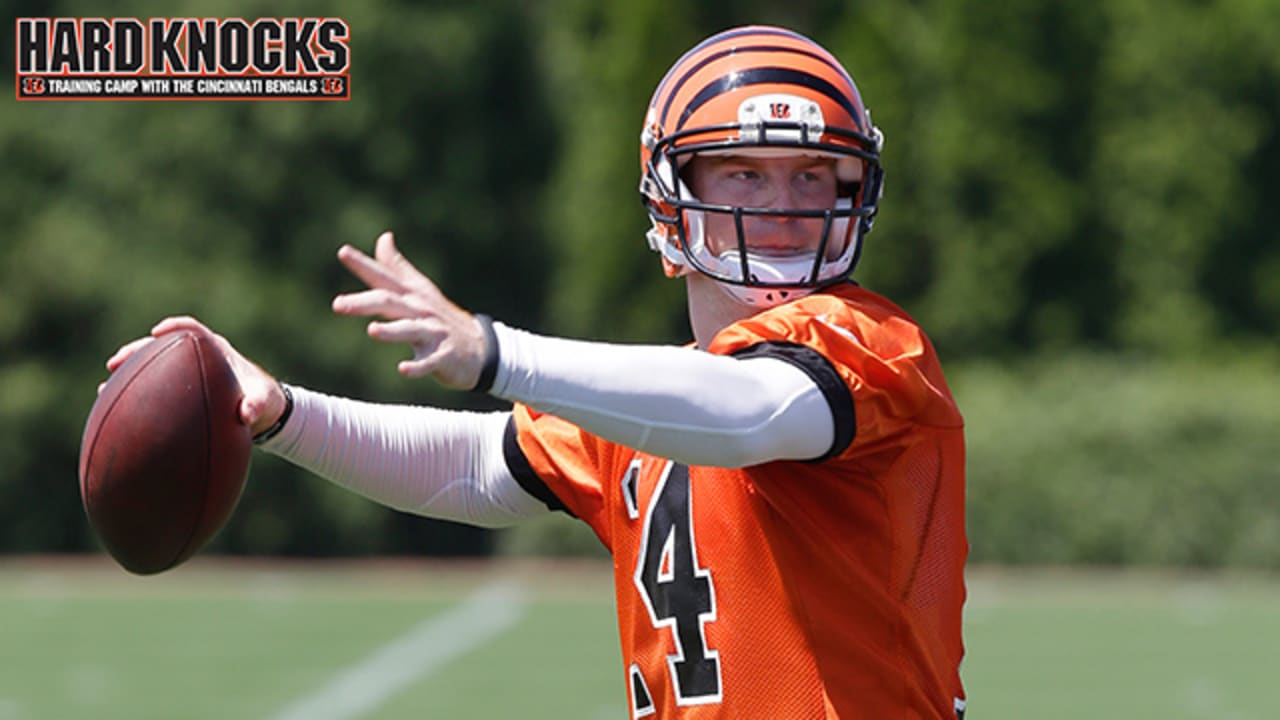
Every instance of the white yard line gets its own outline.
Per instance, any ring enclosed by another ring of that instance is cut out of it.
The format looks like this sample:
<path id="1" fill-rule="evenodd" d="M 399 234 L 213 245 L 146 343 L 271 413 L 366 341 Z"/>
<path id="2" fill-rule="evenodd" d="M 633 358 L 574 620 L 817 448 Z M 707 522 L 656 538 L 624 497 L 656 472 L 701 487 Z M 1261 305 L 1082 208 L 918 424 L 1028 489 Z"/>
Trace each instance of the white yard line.
<path id="1" fill-rule="evenodd" d="M 432 674 L 443 666 L 492 640 L 518 622 L 526 607 L 522 590 L 516 584 L 500 581 L 485 586 L 454 608 L 423 621 L 398 638 L 324 683 L 314 692 L 299 698 L 274 716 L 272 720 L 352 720 L 373 711 L 406 687 Z"/>

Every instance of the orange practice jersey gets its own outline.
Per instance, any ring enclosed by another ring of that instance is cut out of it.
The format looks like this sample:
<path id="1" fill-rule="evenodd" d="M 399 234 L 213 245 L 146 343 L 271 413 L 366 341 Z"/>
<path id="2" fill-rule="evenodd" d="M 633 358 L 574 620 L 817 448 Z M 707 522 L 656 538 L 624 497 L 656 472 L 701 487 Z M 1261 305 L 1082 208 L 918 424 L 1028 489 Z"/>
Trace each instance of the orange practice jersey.
<path id="1" fill-rule="evenodd" d="M 836 421 L 836 440 L 829 456 L 812 462 L 779 461 L 738 469 L 686 466 L 602 440 L 562 420 L 517 404 L 507 446 L 508 461 L 521 483 L 553 507 L 564 509 L 588 523 L 613 555 L 622 654 L 632 716 L 660 718 L 954 720 L 963 706 L 961 616 L 965 594 L 963 568 L 968 548 L 964 527 L 964 452 L 962 422 L 930 343 L 908 314 L 880 296 L 849 283 L 771 309 L 722 330 L 709 348 L 712 353 L 779 357 L 804 369 L 824 391 Z"/>

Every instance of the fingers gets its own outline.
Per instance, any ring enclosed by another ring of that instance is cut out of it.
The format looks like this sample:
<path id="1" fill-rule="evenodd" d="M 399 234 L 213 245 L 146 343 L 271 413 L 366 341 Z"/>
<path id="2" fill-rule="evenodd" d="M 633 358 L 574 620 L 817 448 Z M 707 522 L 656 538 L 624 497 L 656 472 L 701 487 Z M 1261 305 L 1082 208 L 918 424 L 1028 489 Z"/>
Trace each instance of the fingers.
<path id="1" fill-rule="evenodd" d="M 354 275 L 371 288 L 398 289 L 403 289 L 401 282 L 377 261 L 349 244 L 345 244 L 338 250 L 338 260 Z"/>
<path id="2" fill-rule="evenodd" d="M 377 240 L 373 258 L 350 245 L 343 245 L 338 252 L 339 261 L 368 286 L 370 290 L 338 295 L 332 303 L 332 309 L 339 314 L 363 316 L 379 315 L 388 318 L 425 317 L 436 316 L 449 302 L 434 284 L 411 264 L 397 249 L 392 233 L 384 232 Z"/>
<path id="3" fill-rule="evenodd" d="M 381 234 L 375 242 L 375 258 L 380 262 L 394 268 L 397 265 L 403 262 L 407 262 L 396 246 L 393 233 L 387 230 Z"/>
<path id="4" fill-rule="evenodd" d="M 408 378 L 416 378 L 425 377 L 436 372 L 439 365 L 439 359 L 435 356 L 429 356 L 424 358 L 402 361 L 397 366 L 398 372 Z"/>
<path id="5" fill-rule="evenodd" d="M 413 359 L 402 361 L 397 365 L 397 370 L 403 375 L 414 378 L 435 374 L 454 354 L 448 330 L 438 322 L 432 319 L 402 319 L 389 322 L 371 322 L 368 327 L 368 335 L 379 341 L 394 344 L 408 344 L 414 353 Z"/>
<path id="6" fill-rule="evenodd" d="M 252 428 L 255 433 L 266 427 L 256 427 L 264 424 L 259 422 L 271 406 L 271 396 L 269 392 L 263 391 L 252 393 L 246 391 L 241 401 L 239 409 L 241 421 Z"/>
<path id="7" fill-rule="evenodd" d="M 220 350 L 229 358 L 234 358 L 240 354 L 225 337 L 215 332 L 195 318 L 190 316 L 172 316 L 164 319 L 151 329 L 152 337 L 159 337 L 167 333 L 182 330 L 191 330 L 201 332 L 212 338 Z"/>
<path id="8" fill-rule="evenodd" d="M 389 322 L 370 322 L 367 331 L 369 336 L 378 341 L 394 344 L 408 344 L 413 351 L 415 362 L 439 354 L 449 343 L 449 334 L 446 328 L 434 320 L 412 319 L 402 319 Z"/>
<path id="9" fill-rule="evenodd" d="M 368 334 L 375 339 L 385 342 L 416 344 L 432 342 L 439 337 L 441 333 L 431 332 L 422 321 L 411 319 L 402 319 L 388 322 L 370 322 L 368 328 Z"/>
<path id="10" fill-rule="evenodd" d="M 250 427 L 255 434 L 272 425 L 283 410 L 284 401 L 279 384 L 275 378 L 255 364 L 237 354 L 233 359 L 233 367 L 243 394 L 239 409 L 242 422 Z"/>
<path id="11" fill-rule="evenodd" d="M 167 333 L 184 330 L 191 330 L 200 332 L 211 338 L 219 350 L 233 366 L 243 358 L 233 345 L 222 335 L 213 331 L 208 327 L 193 317 L 189 316 L 172 316 L 164 319 L 151 329 L 152 337 L 159 337 Z"/>
<path id="12" fill-rule="evenodd" d="M 109 372 L 114 372 L 136 353 L 155 339 L 167 333 L 185 329 L 194 330 L 199 330 L 212 334 L 207 327 L 191 316 L 176 316 L 166 318 L 161 321 L 150 330 L 149 336 L 136 339 L 120 347 L 106 362 L 106 367 Z M 214 334 L 217 339 L 223 344 L 224 350 L 229 348 L 224 339 Z"/>
<path id="13" fill-rule="evenodd" d="M 384 232 L 376 241 L 374 258 L 346 243 L 337 251 L 340 262 L 369 287 L 402 292 L 417 292 L 440 296 L 438 288 L 396 249 L 392 233 Z"/>
<path id="14" fill-rule="evenodd" d="M 180 330 L 196 330 L 211 333 L 211 331 L 202 323 L 193 317 L 189 316 L 174 316 L 165 318 L 150 330 L 150 334 L 154 337 L 158 337 L 164 334 Z"/>
<path id="15" fill-rule="evenodd" d="M 131 357 L 161 336 L 175 331 L 188 330 L 203 332 L 213 340 L 217 349 L 229 363 L 243 395 L 239 407 L 240 419 L 255 433 L 260 432 L 274 423 L 284 409 L 284 398 L 278 382 L 267 372 L 244 356 L 223 336 L 214 332 L 191 316 L 177 316 L 163 319 L 152 328 L 149 336 L 136 339 L 119 348 L 106 362 L 107 371 L 114 373 Z M 101 394 L 105 386 L 105 382 L 98 385 L 97 392 Z"/>
<path id="16" fill-rule="evenodd" d="M 338 260 L 366 284 L 373 288 L 396 289 L 404 289 L 406 282 L 414 279 L 413 275 L 420 275 L 397 250 L 391 232 L 383 232 L 376 241 L 374 258 L 348 244 L 344 244 L 338 251 Z M 406 266 L 411 273 L 405 273 Z"/>
<path id="17" fill-rule="evenodd" d="M 409 377 L 431 376 L 448 387 L 467 388 L 474 386 L 484 357 L 483 349 L 476 351 L 474 346 L 484 342 L 473 317 L 450 301 L 429 278 L 420 272 L 400 252 L 390 231 L 378 236 L 372 257 L 347 244 L 338 250 L 338 260 L 368 286 L 368 290 L 338 295 L 331 305 L 335 312 L 346 315 L 382 317 L 386 322 L 369 322 L 368 334 L 378 341 L 411 345 L 414 358 L 399 363 L 398 372 Z"/>
<path id="18" fill-rule="evenodd" d="M 398 279 L 406 284 L 418 287 L 429 286 L 434 288 L 434 284 L 414 266 L 398 249 L 395 243 L 393 234 L 388 231 L 379 236 L 375 245 L 375 258 Z"/>
<path id="19" fill-rule="evenodd" d="M 399 362 L 396 368 L 400 374 L 412 378 L 430 376 L 447 387 L 466 389 L 474 387 L 480 375 L 484 360 L 484 338 L 481 331 L 474 337 L 440 319 L 411 319 L 370 323 L 368 330 L 370 336 L 382 342 L 407 344 L 413 349 L 413 359 Z"/>
<path id="20" fill-rule="evenodd" d="M 337 295 L 333 300 L 331 306 L 334 312 L 347 315 L 360 316 L 379 314 L 381 310 L 390 300 L 390 294 L 380 289 L 375 289 Z"/>
<path id="21" fill-rule="evenodd" d="M 393 319 L 409 317 L 425 317 L 434 314 L 411 295 L 380 289 L 370 290 L 343 294 L 335 297 L 331 309 L 340 314 L 355 316 L 380 316 Z"/>
<path id="22" fill-rule="evenodd" d="M 126 362 L 132 355 L 150 343 L 154 341 L 154 337 L 143 337 L 130 342 L 118 349 L 106 362 L 106 367 L 109 372 L 113 372 Z"/>

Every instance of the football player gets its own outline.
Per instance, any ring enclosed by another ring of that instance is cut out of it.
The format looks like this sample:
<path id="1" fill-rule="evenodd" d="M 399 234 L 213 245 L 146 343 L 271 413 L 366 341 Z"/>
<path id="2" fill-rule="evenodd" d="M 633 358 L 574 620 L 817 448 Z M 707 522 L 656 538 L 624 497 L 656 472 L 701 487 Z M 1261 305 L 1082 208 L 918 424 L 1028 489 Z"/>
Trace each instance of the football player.
<path id="1" fill-rule="evenodd" d="M 679 59 L 657 86 L 640 129 L 641 193 L 653 224 L 646 236 L 669 276 L 683 278 L 694 338 L 690 346 L 626 346 L 538 336 L 456 307 L 399 252 L 389 232 L 378 239 L 372 256 L 345 245 L 337 256 L 369 289 L 337 296 L 334 311 L 369 318 L 372 338 L 413 348 L 399 372 L 513 401 L 511 412 L 477 413 L 365 403 L 282 384 L 219 339 L 245 390 L 241 414 L 265 449 L 395 509 L 484 526 L 503 526 L 554 510 L 585 521 L 612 554 L 625 681 L 632 718 L 950 718 L 963 717 L 961 612 L 965 596 L 964 447 L 962 421 L 927 335 L 901 308 L 850 280 L 882 196 L 882 138 L 846 69 L 818 43 L 784 28 L 752 26 L 716 33 Z M 153 329 L 153 336 L 196 324 L 192 318 L 169 318 Z M 123 348 L 108 364 L 114 370 L 143 340 Z"/>

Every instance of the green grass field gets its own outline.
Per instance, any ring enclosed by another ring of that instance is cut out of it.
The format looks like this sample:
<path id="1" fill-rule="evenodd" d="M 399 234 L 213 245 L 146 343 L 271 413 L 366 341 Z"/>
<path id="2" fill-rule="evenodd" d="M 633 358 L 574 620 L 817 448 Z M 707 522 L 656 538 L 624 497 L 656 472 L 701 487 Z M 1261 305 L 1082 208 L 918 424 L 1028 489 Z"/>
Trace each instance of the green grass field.
<path id="1" fill-rule="evenodd" d="M 202 557 L 175 571 L 148 579 L 129 576 L 102 558 L 75 560 L 11 558 L 0 562 L 0 720 L 87 718 L 380 718 L 569 718 L 595 720 L 627 718 L 607 566 L 592 564 L 315 563 L 221 562 Z M 964 672 L 970 698 L 970 719 L 995 720 L 1035 718 L 1270 719 L 1280 715 L 1274 680 L 1280 668 L 1280 577 L 1152 572 L 976 569 L 971 572 L 966 634 L 969 650 Z"/>

